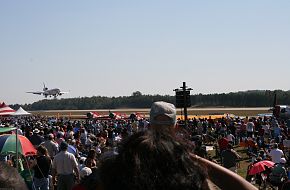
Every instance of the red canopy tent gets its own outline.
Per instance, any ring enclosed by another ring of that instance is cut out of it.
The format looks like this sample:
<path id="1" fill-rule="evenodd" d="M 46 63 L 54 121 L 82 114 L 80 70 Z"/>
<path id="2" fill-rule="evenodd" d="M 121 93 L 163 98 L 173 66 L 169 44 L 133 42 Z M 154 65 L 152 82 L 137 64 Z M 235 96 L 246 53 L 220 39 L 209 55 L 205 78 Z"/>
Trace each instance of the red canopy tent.
<path id="1" fill-rule="evenodd" d="M 8 106 L 3 102 L 0 102 L 0 116 L 6 116 L 11 114 L 15 112 L 15 110 L 14 110 Z"/>

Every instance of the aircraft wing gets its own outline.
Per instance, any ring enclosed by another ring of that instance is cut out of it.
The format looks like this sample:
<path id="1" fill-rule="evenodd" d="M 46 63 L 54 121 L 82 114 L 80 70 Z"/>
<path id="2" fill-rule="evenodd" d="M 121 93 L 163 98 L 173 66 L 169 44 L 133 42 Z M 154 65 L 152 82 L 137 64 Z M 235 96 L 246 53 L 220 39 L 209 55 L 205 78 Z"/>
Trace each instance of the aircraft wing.
<path id="1" fill-rule="evenodd" d="M 59 92 L 60 95 L 70 93 L 68 92 Z"/>
<path id="2" fill-rule="evenodd" d="M 30 93 L 38 95 L 42 95 L 44 93 L 39 91 L 37 92 L 27 92 L 25 93 Z"/>

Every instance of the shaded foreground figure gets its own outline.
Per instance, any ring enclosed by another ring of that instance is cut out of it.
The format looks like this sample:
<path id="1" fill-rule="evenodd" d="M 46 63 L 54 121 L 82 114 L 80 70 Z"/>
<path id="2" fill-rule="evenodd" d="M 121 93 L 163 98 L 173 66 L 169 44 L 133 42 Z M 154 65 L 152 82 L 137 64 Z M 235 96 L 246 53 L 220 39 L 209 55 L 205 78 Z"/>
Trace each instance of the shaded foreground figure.
<path id="1" fill-rule="evenodd" d="M 16 169 L 10 166 L 4 162 L 0 162 L 0 189 L 23 190 L 27 190 L 27 187 L 23 179 L 20 175 Z"/>
<path id="2" fill-rule="evenodd" d="M 130 137 L 127 142 L 125 142 L 118 156 L 107 160 L 103 163 L 100 169 L 101 180 L 103 184 L 104 190 L 122 189 L 135 190 L 147 189 L 154 190 L 168 190 L 181 189 L 185 190 L 194 189 L 209 189 L 206 180 L 206 170 L 200 166 L 191 157 L 185 146 L 169 134 L 152 131 L 145 132 L 147 133 L 140 132 Z"/>

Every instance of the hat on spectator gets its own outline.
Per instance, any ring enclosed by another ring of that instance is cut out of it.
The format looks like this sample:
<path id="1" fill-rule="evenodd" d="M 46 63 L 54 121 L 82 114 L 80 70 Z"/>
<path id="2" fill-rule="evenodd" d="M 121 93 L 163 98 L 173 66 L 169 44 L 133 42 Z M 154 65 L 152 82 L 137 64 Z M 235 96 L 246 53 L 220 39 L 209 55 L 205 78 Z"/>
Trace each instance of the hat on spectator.
<path id="1" fill-rule="evenodd" d="M 35 128 L 33 131 L 33 133 L 38 134 L 40 132 L 38 128 Z"/>
<path id="2" fill-rule="evenodd" d="M 162 101 L 157 101 L 159 102 L 154 102 L 151 107 L 150 114 L 150 122 L 151 124 L 164 125 L 175 125 L 176 121 L 176 109 L 174 105 L 173 104 Z M 161 120 L 157 118 L 159 116 L 166 116 L 169 118 L 165 120 Z"/>
<path id="3" fill-rule="evenodd" d="M 83 168 L 82 168 L 80 172 L 80 176 L 81 178 L 85 178 L 85 177 L 90 175 L 92 172 L 92 171 L 89 167 L 85 167 Z"/>
<path id="4" fill-rule="evenodd" d="M 285 164 L 286 163 L 286 159 L 285 158 L 281 158 L 280 161 L 280 163 Z"/>
<path id="5" fill-rule="evenodd" d="M 84 163 L 87 158 L 85 157 L 80 157 L 79 161 Z"/>

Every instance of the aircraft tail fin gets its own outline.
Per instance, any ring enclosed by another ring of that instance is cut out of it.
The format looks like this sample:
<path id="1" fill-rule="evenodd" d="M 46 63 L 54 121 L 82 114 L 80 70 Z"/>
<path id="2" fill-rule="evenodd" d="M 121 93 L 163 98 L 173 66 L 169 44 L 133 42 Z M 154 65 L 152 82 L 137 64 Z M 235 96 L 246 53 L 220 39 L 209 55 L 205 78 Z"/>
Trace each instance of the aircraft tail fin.
<path id="1" fill-rule="evenodd" d="M 43 87 L 44 85 L 43 91 L 49 90 L 48 89 L 43 81 Z"/>

